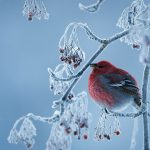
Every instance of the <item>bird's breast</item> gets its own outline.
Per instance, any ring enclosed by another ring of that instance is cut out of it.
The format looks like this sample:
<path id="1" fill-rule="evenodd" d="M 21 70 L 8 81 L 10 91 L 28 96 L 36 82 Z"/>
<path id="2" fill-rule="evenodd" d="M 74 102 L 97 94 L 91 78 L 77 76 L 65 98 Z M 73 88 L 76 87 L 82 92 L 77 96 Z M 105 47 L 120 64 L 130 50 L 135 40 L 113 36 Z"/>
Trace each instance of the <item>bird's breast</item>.
<path id="1" fill-rule="evenodd" d="M 112 106 L 113 104 L 113 97 L 108 93 L 107 92 L 105 89 L 104 84 L 100 81 L 102 80 L 99 80 L 96 76 L 92 75 L 90 75 L 89 80 L 88 87 L 89 93 L 94 100 L 100 104 L 105 105 Z"/>
<path id="2" fill-rule="evenodd" d="M 102 76 L 95 76 L 91 74 L 89 78 L 88 87 L 89 93 L 94 100 L 99 104 L 104 106 L 112 110 L 116 110 L 125 109 L 125 107 L 131 102 L 131 98 L 133 101 L 133 98 L 128 95 L 127 95 L 123 93 L 119 89 L 111 87 L 106 79 Z"/>

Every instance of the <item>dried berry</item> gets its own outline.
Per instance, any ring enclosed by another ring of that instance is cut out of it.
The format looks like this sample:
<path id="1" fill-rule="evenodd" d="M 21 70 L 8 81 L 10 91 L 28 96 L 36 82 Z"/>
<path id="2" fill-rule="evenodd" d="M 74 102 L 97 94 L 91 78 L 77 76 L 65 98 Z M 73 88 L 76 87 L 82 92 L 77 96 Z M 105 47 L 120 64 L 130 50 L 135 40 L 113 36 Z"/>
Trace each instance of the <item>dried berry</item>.
<path id="1" fill-rule="evenodd" d="M 75 132 L 73 133 L 75 136 L 79 134 L 78 133 L 77 131 L 73 131 Z"/>
<path id="2" fill-rule="evenodd" d="M 83 137 L 86 141 L 88 139 L 88 135 L 86 134 L 84 134 Z"/>
<path id="3" fill-rule="evenodd" d="M 140 47 L 141 46 L 137 44 L 133 44 L 132 47 L 135 48 L 139 49 Z"/>
<path id="4" fill-rule="evenodd" d="M 116 135 L 120 135 L 120 131 L 116 131 L 114 132 Z"/>

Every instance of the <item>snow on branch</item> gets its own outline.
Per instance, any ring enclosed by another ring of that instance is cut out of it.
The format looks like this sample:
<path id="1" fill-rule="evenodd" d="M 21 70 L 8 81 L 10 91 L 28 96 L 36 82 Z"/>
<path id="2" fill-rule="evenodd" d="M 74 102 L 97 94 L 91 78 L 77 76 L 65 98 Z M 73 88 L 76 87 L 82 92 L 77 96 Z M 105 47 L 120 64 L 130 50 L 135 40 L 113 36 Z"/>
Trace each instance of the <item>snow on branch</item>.
<path id="1" fill-rule="evenodd" d="M 98 11 L 99 8 L 105 0 L 97 0 L 97 2 L 88 6 L 86 6 L 81 3 L 79 3 L 79 8 L 84 11 L 86 11 L 92 13 Z"/>

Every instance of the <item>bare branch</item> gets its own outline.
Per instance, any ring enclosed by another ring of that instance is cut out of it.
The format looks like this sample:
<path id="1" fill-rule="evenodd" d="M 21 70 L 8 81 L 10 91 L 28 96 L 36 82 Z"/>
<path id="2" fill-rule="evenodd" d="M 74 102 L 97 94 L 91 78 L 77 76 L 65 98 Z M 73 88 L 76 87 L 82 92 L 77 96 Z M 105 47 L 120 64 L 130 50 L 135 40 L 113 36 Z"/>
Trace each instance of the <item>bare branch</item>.
<path id="1" fill-rule="evenodd" d="M 106 0 L 97 0 L 97 2 L 88 6 L 82 5 L 84 4 L 79 3 L 79 8 L 84 11 L 90 12 L 91 13 L 95 12 L 99 9 L 100 5 Z"/>

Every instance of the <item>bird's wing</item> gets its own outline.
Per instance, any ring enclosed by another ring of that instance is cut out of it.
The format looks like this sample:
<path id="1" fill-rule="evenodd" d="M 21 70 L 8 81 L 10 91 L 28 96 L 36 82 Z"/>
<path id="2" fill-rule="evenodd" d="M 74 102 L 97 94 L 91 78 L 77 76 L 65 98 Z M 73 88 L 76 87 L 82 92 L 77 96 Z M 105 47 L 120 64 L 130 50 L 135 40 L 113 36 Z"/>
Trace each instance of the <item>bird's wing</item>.
<path id="1" fill-rule="evenodd" d="M 133 96 L 134 98 L 135 103 L 139 106 L 140 104 L 141 106 L 141 96 L 139 92 L 139 87 L 138 89 L 137 84 L 133 77 L 131 75 L 127 74 L 124 76 L 117 74 L 109 74 L 105 76 L 107 78 L 108 82 L 111 87 L 117 88 L 122 91 Z"/>
<path id="2" fill-rule="evenodd" d="M 107 78 L 107 79 L 109 83 L 109 86 L 116 88 L 119 88 L 120 90 L 124 90 L 123 91 L 132 95 L 137 95 L 139 92 L 139 87 L 138 89 L 137 84 L 136 82 L 132 76 L 128 74 L 124 76 L 118 74 L 112 73 L 113 74 L 108 74 L 104 76 Z"/>

